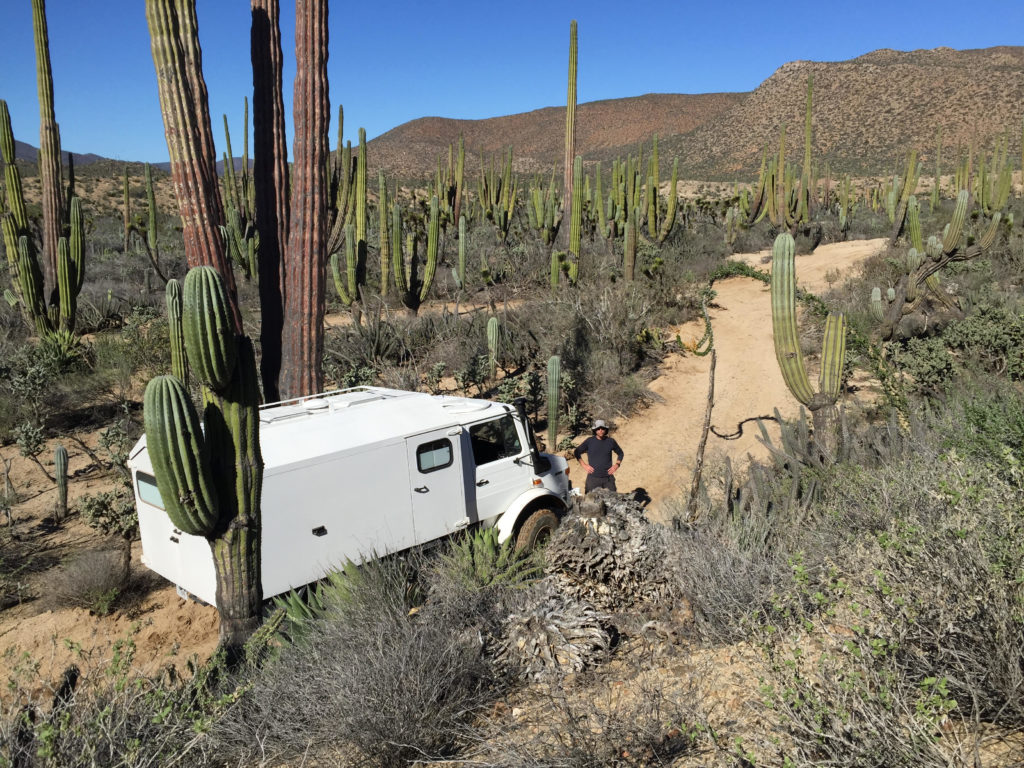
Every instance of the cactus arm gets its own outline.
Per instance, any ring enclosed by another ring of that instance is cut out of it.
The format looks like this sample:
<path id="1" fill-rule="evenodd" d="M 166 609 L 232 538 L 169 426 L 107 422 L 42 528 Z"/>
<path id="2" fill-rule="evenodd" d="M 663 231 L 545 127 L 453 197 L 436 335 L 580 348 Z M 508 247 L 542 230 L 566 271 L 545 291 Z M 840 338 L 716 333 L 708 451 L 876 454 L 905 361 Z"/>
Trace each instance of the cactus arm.
<path id="1" fill-rule="evenodd" d="M 214 268 L 205 266 L 191 269 L 186 275 L 183 293 L 183 332 L 188 361 L 201 382 L 213 389 L 221 389 L 226 386 L 232 375 L 236 363 L 234 336 L 229 303 L 222 278 Z"/>
<path id="2" fill-rule="evenodd" d="M 171 367 L 173 375 L 182 382 L 187 390 L 188 384 L 188 378 L 187 361 L 184 340 L 183 322 L 182 313 L 183 307 L 180 283 L 175 278 L 167 281 L 165 288 L 165 294 L 170 342 Z"/>
<path id="3" fill-rule="evenodd" d="M 777 237 L 773 247 L 773 252 L 770 288 L 774 346 L 781 373 L 789 390 L 800 403 L 809 405 L 813 395 L 804 365 L 797 332 L 795 290 L 796 285 L 794 259 L 795 242 L 789 233 L 782 233 Z"/>
<path id="4" fill-rule="evenodd" d="M 426 262 L 419 292 L 419 302 L 425 301 L 436 272 L 439 236 L 439 202 L 436 196 L 432 196 L 430 203 L 430 212 L 429 217 Z"/>
<path id="5" fill-rule="evenodd" d="M 61 237 L 58 242 L 58 262 L 57 267 L 59 306 L 59 327 L 63 330 L 70 332 L 74 331 L 75 321 L 77 291 L 75 266 L 72 261 L 67 238 Z"/>
<path id="6" fill-rule="evenodd" d="M 958 194 L 953 216 L 943 237 L 942 253 L 947 256 L 953 253 L 959 245 L 967 215 L 967 211 L 970 194 L 966 189 L 961 189 Z"/>
<path id="7" fill-rule="evenodd" d="M 392 272 L 395 285 L 400 295 L 404 297 L 409 290 L 402 250 L 402 223 L 400 206 L 397 199 L 392 204 L 391 214 L 392 218 L 391 227 L 392 244 L 391 245 L 393 264 Z"/>
<path id="8" fill-rule="evenodd" d="M 560 372 L 560 356 L 554 355 L 549 358 L 547 366 L 547 422 L 548 452 L 555 451 L 557 439 L 559 416 Z"/>
<path id="9" fill-rule="evenodd" d="M 208 446 L 201 430 L 198 416 L 182 383 L 173 376 L 157 376 L 148 383 L 144 396 L 144 419 L 147 445 L 159 491 L 168 515 L 175 526 L 190 535 L 210 536 L 218 526 L 218 503 L 217 492 L 210 475 Z"/>
<path id="10" fill-rule="evenodd" d="M 390 247 L 390 235 L 388 229 L 389 219 L 388 214 L 387 187 L 383 169 L 378 172 L 378 206 L 379 228 L 379 252 L 381 276 L 380 283 L 380 296 L 386 296 L 390 287 L 390 266 L 391 262 Z"/>
<path id="11" fill-rule="evenodd" d="M 490 378 L 492 381 L 496 379 L 499 351 L 500 329 L 500 323 L 497 317 L 492 317 L 488 320 L 486 332 L 488 351 L 488 357 Z"/>
<path id="12" fill-rule="evenodd" d="M 824 333 L 821 368 L 819 382 L 819 391 L 833 404 L 840 396 L 845 357 L 847 329 L 846 319 L 844 313 L 832 313 L 828 314 Z"/>

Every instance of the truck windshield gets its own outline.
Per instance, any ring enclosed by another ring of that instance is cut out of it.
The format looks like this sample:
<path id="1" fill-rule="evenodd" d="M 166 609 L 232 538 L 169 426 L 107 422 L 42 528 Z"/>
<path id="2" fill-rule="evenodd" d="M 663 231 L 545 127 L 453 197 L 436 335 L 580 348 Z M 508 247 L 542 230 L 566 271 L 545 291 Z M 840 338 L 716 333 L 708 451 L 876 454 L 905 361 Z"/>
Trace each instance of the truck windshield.
<path id="1" fill-rule="evenodd" d="M 510 414 L 497 419 L 469 426 L 469 431 L 475 464 L 478 466 L 505 458 L 517 456 L 522 452 L 522 447 L 514 420 Z"/>

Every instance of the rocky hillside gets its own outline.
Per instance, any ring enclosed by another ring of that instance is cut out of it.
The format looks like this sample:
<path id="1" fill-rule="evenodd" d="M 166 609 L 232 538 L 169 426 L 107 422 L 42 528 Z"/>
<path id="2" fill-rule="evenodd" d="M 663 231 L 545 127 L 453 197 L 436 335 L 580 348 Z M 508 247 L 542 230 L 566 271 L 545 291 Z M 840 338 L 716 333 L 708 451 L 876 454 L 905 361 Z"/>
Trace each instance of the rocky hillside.
<path id="1" fill-rule="evenodd" d="M 972 143 L 986 145 L 1006 132 L 1012 152 L 1019 153 L 1024 112 L 1024 46 L 960 51 L 947 48 L 906 52 L 879 50 L 846 62 L 791 62 L 781 67 L 740 104 L 689 133 L 665 142 L 667 153 L 678 152 L 690 178 L 719 178 L 756 169 L 764 144 L 777 145 L 780 125 L 789 126 L 794 159 L 801 154 L 807 76 L 814 77 L 813 109 L 814 153 L 839 169 L 873 174 L 891 168 L 910 148 L 917 148 L 927 163 L 933 162 L 940 129 L 944 157 L 949 159 Z"/>

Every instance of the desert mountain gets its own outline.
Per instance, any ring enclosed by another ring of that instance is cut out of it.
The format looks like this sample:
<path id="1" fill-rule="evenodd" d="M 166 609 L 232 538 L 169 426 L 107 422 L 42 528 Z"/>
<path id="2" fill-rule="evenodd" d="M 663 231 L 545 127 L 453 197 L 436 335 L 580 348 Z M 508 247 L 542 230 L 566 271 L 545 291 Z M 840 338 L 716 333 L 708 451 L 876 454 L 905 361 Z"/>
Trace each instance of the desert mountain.
<path id="1" fill-rule="evenodd" d="M 949 161 L 961 147 L 989 145 L 997 137 L 1008 134 L 1012 153 L 1020 150 L 1024 94 L 1024 46 L 959 51 L 947 48 L 906 52 L 882 49 L 845 62 L 794 61 L 783 65 L 750 94 L 651 95 L 582 104 L 577 108 L 578 151 L 589 161 L 624 156 L 658 132 L 663 178 L 673 156 L 679 155 L 683 177 L 714 179 L 747 178 L 756 171 L 764 145 L 777 149 L 781 125 L 787 125 L 788 157 L 801 159 L 807 77 L 813 75 L 814 154 L 818 161 L 827 159 L 835 170 L 877 174 L 889 170 L 913 147 L 929 162 L 934 161 L 938 132 L 942 130 L 943 156 Z M 520 114 L 475 121 L 424 118 L 406 123 L 369 142 L 369 161 L 400 175 L 428 174 L 462 132 L 470 156 L 495 153 L 513 145 L 518 171 L 548 170 L 561 163 L 565 107 L 553 107 Z"/>

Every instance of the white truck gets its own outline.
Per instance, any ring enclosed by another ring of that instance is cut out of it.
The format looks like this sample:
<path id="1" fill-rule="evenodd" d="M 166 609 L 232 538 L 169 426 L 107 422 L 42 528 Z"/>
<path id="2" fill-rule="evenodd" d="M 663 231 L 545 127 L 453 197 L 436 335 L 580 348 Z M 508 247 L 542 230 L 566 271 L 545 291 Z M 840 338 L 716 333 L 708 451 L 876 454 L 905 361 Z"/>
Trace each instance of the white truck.
<path id="1" fill-rule="evenodd" d="M 422 545 L 474 525 L 497 526 L 501 542 L 512 538 L 518 546 L 530 546 L 550 533 L 569 506 L 571 490 L 566 459 L 539 452 L 521 400 L 513 407 L 491 401 L 360 386 L 260 407 L 260 444 L 264 462 L 262 494 L 262 585 L 265 599 L 316 581 L 348 561 L 356 563 Z M 216 587 L 213 559 L 207 539 L 178 531 L 164 511 L 144 437 L 134 447 L 127 462 L 132 475 L 143 550 L 143 563 L 176 585 L 180 593 L 214 604 Z"/>

